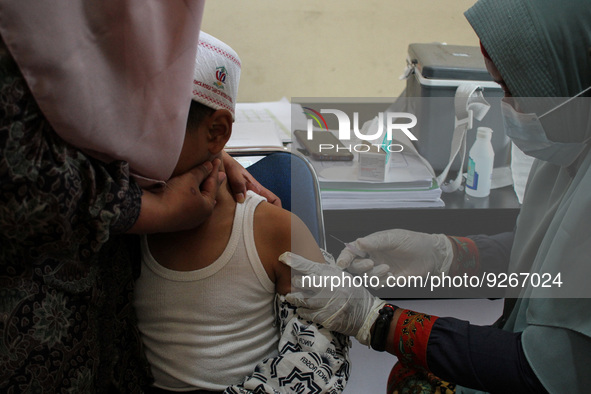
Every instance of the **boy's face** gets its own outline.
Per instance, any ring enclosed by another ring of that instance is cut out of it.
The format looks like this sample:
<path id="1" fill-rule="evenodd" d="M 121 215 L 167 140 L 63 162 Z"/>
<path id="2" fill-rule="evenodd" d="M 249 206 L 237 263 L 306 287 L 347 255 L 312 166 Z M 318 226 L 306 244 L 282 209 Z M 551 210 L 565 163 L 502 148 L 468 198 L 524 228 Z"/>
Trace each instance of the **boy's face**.
<path id="1" fill-rule="evenodd" d="M 210 154 L 208 149 L 207 132 L 207 126 L 202 122 L 199 126 L 190 128 L 188 126 L 186 131 L 184 141 L 179 159 L 172 175 L 173 177 L 184 173 L 208 160 L 213 159 Z"/>
<path id="2" fill-rule="evenodd" d="M 188 122 L 184 140 L 180 156 L 172 176 L 178 176 L 207 161 L 211 161 L 221 156 L 224 147 L 231 135 L 233 118 L 231 113 L 228 110 L 220 109 L 204 117 L 199 123 L 195 122 Z"/>

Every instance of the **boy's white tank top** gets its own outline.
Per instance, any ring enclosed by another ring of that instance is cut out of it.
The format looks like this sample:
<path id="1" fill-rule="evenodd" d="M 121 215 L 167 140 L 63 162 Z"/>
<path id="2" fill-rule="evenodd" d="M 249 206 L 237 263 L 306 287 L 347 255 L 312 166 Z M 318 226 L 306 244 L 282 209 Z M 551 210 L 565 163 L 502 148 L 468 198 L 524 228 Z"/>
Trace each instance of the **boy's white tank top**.
<path id="1" fill-rule="evenodd" d="M 274 326 L 274 310 L 275 284 L 269 279 L 256 250 L 253 231 L 253 218 L 256 207 L 264 198 L 248 191 L 244 204 L 237 204 L 231 236 L 225 250 L 217 260 L 205 268 L 193 271 L 175 271 L 165 268 L 156 262 L 150 253 L 145 235 L 142 239 L 142 273 L 136 284 L 134 304 L 138 315 L 138 324 L 155 380 L 155 386 L 169 390 L 184 391 L 192 389 L 222 390 L 229 385 L 239 383 L 254 371 L 255 365 L 268 357 L 276 355 L 279 336 L 278 328 Z"/>

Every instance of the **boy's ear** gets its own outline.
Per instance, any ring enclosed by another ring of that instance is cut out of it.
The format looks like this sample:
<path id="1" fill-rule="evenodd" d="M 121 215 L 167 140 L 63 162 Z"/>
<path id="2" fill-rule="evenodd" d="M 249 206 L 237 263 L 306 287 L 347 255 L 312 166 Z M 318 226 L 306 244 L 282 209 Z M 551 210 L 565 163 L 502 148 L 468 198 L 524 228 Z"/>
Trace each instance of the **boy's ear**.
<path id="1" fill-rule="evenodd" d="M 224 148 L 231 135 L 233 121 L 231 113 L 227 110 L 221 109 L 213 112 L 208 118 L 207 127 L 208 125 L 208 149 L 211 154 L 217 154 Z"/>

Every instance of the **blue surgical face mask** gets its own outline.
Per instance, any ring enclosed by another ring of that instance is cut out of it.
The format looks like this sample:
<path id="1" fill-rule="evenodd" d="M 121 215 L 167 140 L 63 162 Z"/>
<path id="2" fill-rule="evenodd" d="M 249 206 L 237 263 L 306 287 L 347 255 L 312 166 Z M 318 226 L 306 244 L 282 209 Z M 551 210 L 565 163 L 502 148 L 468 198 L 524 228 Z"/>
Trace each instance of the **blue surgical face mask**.
<path id="1" fill-rule="evenodd" d="M 527 155 L 548 162 L 562 166 L 568 167 L 576 160 L 591 139 L 589 138 L 582 142 L 569 143 L 555 142 L 548 139 L 541 123 L 540 119 L 577 97 L 590 90 L 591 86 L 572 98 L 546 112 L 540 116 L 534 113 L 530 113 L 524 114 L 517 111 L 507 102 L 503 100 L 501 103 L 501 109 L 506 135 Z"/>

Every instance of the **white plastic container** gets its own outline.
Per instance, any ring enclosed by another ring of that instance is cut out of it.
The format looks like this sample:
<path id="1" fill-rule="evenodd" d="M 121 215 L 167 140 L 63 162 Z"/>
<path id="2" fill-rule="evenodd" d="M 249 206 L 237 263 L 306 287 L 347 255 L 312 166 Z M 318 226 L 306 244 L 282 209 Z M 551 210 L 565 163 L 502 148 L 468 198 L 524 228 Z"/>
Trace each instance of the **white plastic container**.
<path id="1" fill-rule="evenodd" d="M 491 141 L 492 129 L 485 127 L 478 127 L 476 139 L 469 152 L 468 165 L 468 169 L 465 192 L 472 197 L 486 197 L 490 194 L 491 182 L 494 160 L 494 151 Z"/>
<path id="2" fill-rule="evenodd" d="M 480 121 L 474 119 L 474 127 L 489 127 L 495 131 L 491 139 L 495 154 L 495 167 L 504 167 L 510 163 L 511 147 L 510 140 L 505 134 L 500 105 L 505 92 L 493 80 L 486 68 L 480 46 L 447 45 L 435 43 L 413 43 L 408 46 L 408 65 L 413 71 L 408 76 L 404 94 L 406 107 L 401 111 L 414 114 L 419 121 L 411 131 L 418 139 L 416 146 L 420 154 L 429 161 L 436 173 L 440 173 L 448 164 L 450 153 L 450 144 L 453 136 L 455 107 L 454 97 L 458 86 L 465 83 L 474 83 L 484 88 L 482 93 L 491 106 L 486 116 Z M 467 146 L 471 147 L 475 140 L 475 129 L 467 134 Z M 458 155 L 452 164 L 451 171 L 460 170 L 461 159 Z M 391 112 L 400 112 L 398 109 Z"/>

